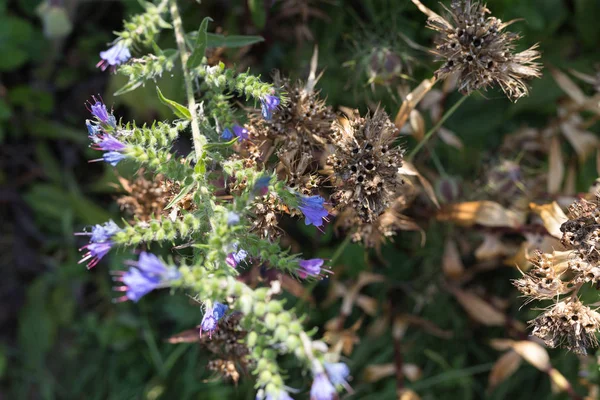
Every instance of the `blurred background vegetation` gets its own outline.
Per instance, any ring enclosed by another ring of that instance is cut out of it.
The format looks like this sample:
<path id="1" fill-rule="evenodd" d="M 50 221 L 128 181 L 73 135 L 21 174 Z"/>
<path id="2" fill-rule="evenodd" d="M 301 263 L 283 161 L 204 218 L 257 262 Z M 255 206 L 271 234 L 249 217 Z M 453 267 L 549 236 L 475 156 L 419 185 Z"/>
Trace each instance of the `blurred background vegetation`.
<path id="1" fill-rule="evenodd" d="M 136 1 L 6 0 L 0 3 L 0 259 L 2 275 L 0 282 L 0 399 L 253 399 L 253 376 L 243 376 L 237 385 L 225 384 L 206 368 L 208 354 L 199 344 L 169 344 L 165 339 L 200 323 L 200 308 L 184 296 L 171 296 L 166 291 L 150 294 L 139 303 L 113 304 L 110 278 L 103 269 L 120 265 L 131 255 L 117 252 L 92 272 L 77 264 L 79 243 L 73 235 L 87 225 L 121 217 L 114 199 L 121 191 L 117 176 L 132 172 L 86 162 L 92 157 L 84 124 L 87 114 L 84 102 L 97 93 L 126 120 L 147 121 L 169 117 L 150 87 L 118 97 L 111 96 L 126 79 L 94 68 L 99 54 L 121 26 L 123 18 L 142 9 Z M 518 270 L 496 259 L 469 283 L 469 289 L 500 305 L 506 324 L 489 324 L 473 318 L 447 287 L 442 265 L 448 237 L 459 236 L 479 244 L 483 234 L 438 221 L 430 215 L 416 215 L 427 239 L 423 247 L 419 232 L 402 232 L 379 252 L 367 252 L 358 245 L 342 243 L 330 225 L 323 236 L 298 226 L 288 243 L 307 253 L 334 259 L 335 284 L 353 288 L 367 271 L 385 276 L 385 280 L 359 288 L 363 300 L 340 317 L 341 298 L 332 293 L 333 279 L 318 283 L 303 301 L 289 294 L 289 303 L 308 313 L 307 324 L 317 326 L 323 335 L 329 320 L 344 325 L 344 344 L 352 350 L 346 361 L 352 369 L 354 394 L 344 395 L 348 399 L 398 399 L 398 388 L 410 388 L 423 399 L 585 398 L 599 382 L 596 357 L 578 357 L 561 349 L 549 350 L 552 364 L 571 384 L 572 392 L 556 390 L 548 374 L 525 362 L 491 390 L 488 376 L 502 353 L 489 344 L 492 339 L 515 338 L 515 321 L 526 322 L 539 313 L 519 306 L 523 303 L 509 281 L 519 276 Z M 231 34 L 257 34 L 266 40 L 249 48 L 225 50 L 219 58 L 268 78 L 275 68 L 294 78 L 306 78 L 315 44 L 319 49 L 319 69 L 325 71 L 318 85 L 330 104 L 366 110 L 381 105 L 393 116 L 409 91 L 437 68 L 427 50 L 433 33 L 425 28 L 425 18 L 409 0 L 183 0 L 186 29 L 195 30 L 205 15 L 214 18 L 210 29 Z M 549 72 L 549 67 L 591 73 L 598 58 L 600 2 L 593 0 L 490 0 L 487 5 L 501 20 L 524 18 L 511 28 L 523 33 L 523 48 L 540 41 L 545 77 L 532 83 L 530 96 L 513 105 L 498 91 L 470 97 L 445 124 L 463 144 L 455 147 L 437 140 L 416 160 L 443 200 L 447 186 L 455 200 L 480 200 L 487 195 L 473 189 L 485 185 L 486 172 L 505 160 L 499 150 L 506 136 L 524 126 L 542 128 L 557 115 L 557 103 L 566 95 Z M 594 157 L 581 158 L 566 142 L 561 142 L 564 164 L 573 167 L 576 192 L 586 192 L 598 176 Z M 184 94 L 178 77 L 163 76 L 160 85 L 167 97 L 180 100 Z M 290 385 L 306 392 L 310 379 L 292 375 Z M 459 258 L 467 269 L 477 263 L 473 255 L 461 249 Z M 409 131 L 402 145 L 410 150 L 417 143 Z M 536 164 L 532 174 L 546 175 L 547 163 Z M 462 95 L 450 91 L 447 103 L 452 104 Z M 429 114 L 423 112 L 424 124 L 433 126 Z M 438 2 L 428 1 L 425 5 L 439 11 Z M 411 315 L 402 322 L 388 316 Z M 540 200 L 553 200 L 556 196 L 545 193 Z"/>

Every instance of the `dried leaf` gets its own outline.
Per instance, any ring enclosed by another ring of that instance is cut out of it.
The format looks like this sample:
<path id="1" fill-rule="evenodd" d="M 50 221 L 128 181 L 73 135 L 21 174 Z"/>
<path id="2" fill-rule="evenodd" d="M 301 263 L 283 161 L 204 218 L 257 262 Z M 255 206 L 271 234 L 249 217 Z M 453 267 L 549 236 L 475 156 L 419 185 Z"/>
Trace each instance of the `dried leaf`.
<path id="1" fill-rule="evenodd" d="M 378 307 L 378 301 L 370 297 L 363 295 L 359 295 L 356 300 L 356 304 L 367 314 L 371 316 L 375 316 L 377 315 Z"/>
<path id="2" fill-rule="evenodd" d="M 422 371 L 420 367 L 414 364 L 406 363 L 402 365 L 402 371 L 404 376 L 409 380 L 414 382 L 415 381 L 421 378 L 422 374 Z"/>
<path id="3" fill-rule="evenodd" d="M 435 193 L 435 191 L 433 187 L 426 178 L 424 178 L 410 162 L 404 160 L 402 167 L 397 171 L 401 175 L 415 176 L 418 178 L 421 185 L 427 194 L 430 199 L 436 206 L 439 210 L 440 206 Z"/>
<path id="4" fill-rule="evenodd" d="M 414 109 L 410 111 L 409 121 L 413 137 L 418 141 L 420 141 L 423 139 L 425 132 L 425 122 L 418 110 Z"/>
<path id="5" fill-rule="evenodd" d="M 395 124 L 398 129 L 401 129 L 405 124 L 410 115 L 411 111 L 415 108 L 425 95 L 431 89 L 435 83 L 436 79 L 434 78 L 423 80 L 411 93 L 409 93 L 406 97 L 400 108 L 398 113 L 395 119 Z"/>
<path id="6" fill-rule="evenodd" d="M 530 207 L 532 211 L 539 215 L 543 222 L 544 226 L 549 233 L 553 236 L 557 238 L 562 238 L 562 232 L 560 231 L 560 227 L 563 223 L 567 221 L 568 219 L 562 210 L 556 202 L 552 202 L 551 204 L 538 205 L 534 203 L 530 203 Z"/>
<path id="7" fill-rule="evenodd" d="M 455 133 L 448 129 L 441 126 L 438 131 L 438 135 L 444 143 L 457 149 L 461 150 L 465 147 L 462 142 Z"/>
<path id="8" fill-rule="evenodd" d="M 530 364 L 542 371 L 548 371 L 552 367 L 549 356 L 545 348 L 536 342 L 530 341 L 524 340 L 526 341 L 519 341 L 512 343 L 512 349 Z"/>
<path id="9" fill-rule="evenodd" d="M 502 243 L 500 234 L 484 233 L 484 240 L 482 244 L 475 250 L 475 256 L 477 260 L 482 261 L 492 260 L 506 255 L 511 253 L 511 248 Z"/>
<path id="10" fill-rule="evenodd" d="M 576 193 L 576 178 L 577 180 L 576 163 L 571 162 L 568 167 L 563 189 L 562 192 L 563 195 L 571 195 Z"/>
<path id="11" fill-rule="evenodd" d="M 405 323 L 423 329 L 427 333 L 437 337 L 445 339 L 449 339 L 453 337 L 453 332 L 449 330 L 444 330 L 439 327 L 432 322 L 414 315 L 408 314 L 404 314 L 396 318 L 396 322 L 399 319 Z"/>
<path id="12" fill-rule="evenodd" d="M 572 119 L 564 122 L 560 125 L 562 133 L 567 139 L 577 153 L 580 160 L 584 162 L 589 153 L 598 147 L 599 141 L 593 132 L 592 132 L 578 128 L 579 122 Z"/>
<path id="13" fill-rule="evenodd" d="M 490 342 L 490 346 L 496 350 L 501 351 L 505 351 L 511 349 L 513 345 L 514 341 L 509 339 L 492 339 Z"/>
<path id="14" fill-rule="evenodd" d="M 397 391 L 398 399 L 399 400 L 420 400 L 420 398 L 417 393 L 409 389 L 401 389 Z"/>
<path id="15" fill-rule="evenodd" d="M 473 319 L 487 326 L 503 326 L 506 322 L 506 316 L 478 296 L 473 293 L 456 288 L 451 288 L 450 290 L 457 300 L 469 315 Z"/>
<path id="16" fill-rule="evenodd" d="M 449 239 L 446 242 L 444 252 L 442 259 L 442 265 L 443 271 L 446 276 L 451 279 L 457 279 L 461 277 L 464 273 L 465 269 L 460 256 L 456 243 L 453 240 Z"/>
<path id="17" fill-rule="evenodd" d="M 364 380 L 369 383 L 376 382 L 382 379 L 395 375 L 396 371 L 396 366 L 392 363 L 386 363 L 388 364 L 370 365 L 366 366 L 364 370 Z"/>
<path id="18" fill-rule="evenodd" d="M 451 221 L 464 226 L 471 226 L 477 224 L 490 227 L 510 227 L 517 228 L 524 222 L 522 216 L 510 210 L 506 209 L 499 204 L 491 201 L 475 201 L 471 202 L 456 203 L 446 206 L 437 214 L 437 218 L 442 221 Z"/>
<path id="19" fill-rule="evenodd" d="M 555 390 L 558 392 L 562 392 L 567 390 L 571 386 L 567 379 L 557 370 L 553 368 L 549 371 L 549 374 L 554 391 Z"/>
<path id="20" fill-rule="evenodd" d="M 586 102 L 586 97 L 583 91 L 565 74 L 561 71 L 554 68 L 550 68 L 551 73 L 556 82 L 567 95 L 574 101 L 578 104 L 582 104 Z"/>
<path id="21" fill-rule="evenodd" d="M 499 384 L 501 383 L 509 377 L 519 368 L 522 359 L 520 355 L 515 352 L 511 350 L 503 354 L 494 364 L 490 373 L 488 380 L 488 387 L 491 391 Z"/>
<path id="22" fill-rule="evenodd" d="M 563 179 L 564 173 L 564 163 L 562 155 L 562 151 L 560 146 L 560 142 L 558 136 L 553 136 L 550 143 L 549 158 L 549 168 L 547 184 L 547 189 L 550 194 L 555 194 L 559 192 L 561 184 Z"/>

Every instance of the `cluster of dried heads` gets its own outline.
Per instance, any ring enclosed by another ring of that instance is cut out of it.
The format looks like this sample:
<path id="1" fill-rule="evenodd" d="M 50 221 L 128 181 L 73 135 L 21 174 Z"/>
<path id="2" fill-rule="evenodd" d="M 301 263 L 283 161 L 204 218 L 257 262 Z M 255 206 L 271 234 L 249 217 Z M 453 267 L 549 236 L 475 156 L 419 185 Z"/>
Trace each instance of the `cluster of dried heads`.
<path id="1" fill-rule="evenodd" d="M 521 278 L 514 281 L 515 287 L 531 300 L 552 300 L 556 301 L 545 312 L 532 321 L 534 335 L 542 339 L 550 347 L 563 346 L 579 354 L 586 354 L 587 349 L 598 345 L 596 335 L 600 326 L 600 313 L 588 306 L 583 304 L 578 297 L 579 291 L 587 282 L 597 287 L 600 281 L 600 195 L 596 195 L 595 202 L 582 199 L 578 200 L 569 207 L 569 219 L 559 227 L 562 234 L 561 242 L 569 252 L 567 262 L 554 262 L 553 255 L 537 252 L 530 258 L 533 268 Z"/>

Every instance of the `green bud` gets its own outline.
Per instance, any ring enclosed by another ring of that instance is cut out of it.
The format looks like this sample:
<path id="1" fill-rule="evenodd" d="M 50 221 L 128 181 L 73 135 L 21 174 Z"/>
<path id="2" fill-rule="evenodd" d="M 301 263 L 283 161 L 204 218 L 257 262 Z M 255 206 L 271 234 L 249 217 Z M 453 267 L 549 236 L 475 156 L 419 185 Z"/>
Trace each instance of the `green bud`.
<path id="1" fill-rule="evenodd" d="M 291 323 L 290 321 L 288 328 L 291 333 L 298 334 L 302 331 L 302 325 L 297 321 L 292 321 Z"/>
<path id="2" fill-rule="evenodd" d="M 246 342 L 248 347 L 252 348 L 255 347 L 258 337 L 257 333 L 253 331 L 251 332 L 249 332 L 246 338 Z"/>
<path id="3" fill-rule="evenodd" d="M 285 339 L 285 343 L 289 350 L 290 349 L 294 349 L 301 345 L 299 338 L 297 336 L 293 335 L 290 335 Z"/>
<path id="4" fill-rule="evenodd" d="M 268 313 L 265 317 L 265 318 L 264 322 L 266 327 L 270 330 L 274 330 L 276 328 L 277 324 L 277 319 L 276 315 L 272 313 Z"/>
<path id="5" fill-rule="evenodd" d="M 281 325 L 275 329 L 274 336 L 275 339 L 281 342 L 285 341 L 288 335 L 288 331 L 287 328 Z"/>
<path id="6" fill-rule="evenodd" d="M 253 307 L 254 313 L 258 318 L 261 318 L 266 312 L 266 307 L 265 303 L 261 302 L 256 302 Z"/>
<path id="7" fill-rule="evenodd" d="M 283 309 L 283 307 L 280 301 L 271 300 L 268 304 L 268 311 L 274 313 L 278 313 L 282 311 Z"/>

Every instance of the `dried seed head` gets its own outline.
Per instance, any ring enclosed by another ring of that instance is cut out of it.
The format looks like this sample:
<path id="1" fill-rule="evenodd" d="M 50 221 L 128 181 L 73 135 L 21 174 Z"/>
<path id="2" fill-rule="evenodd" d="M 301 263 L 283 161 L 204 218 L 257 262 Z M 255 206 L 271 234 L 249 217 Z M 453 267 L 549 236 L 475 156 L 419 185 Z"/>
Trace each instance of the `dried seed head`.
<path id="1" fill-rule="evenodd" d="M 280 236 L 283 232 L 278 226 L 278 216 L 287 212 L 287 207 L 281 203 L 276 195 L 272 193 L 267 194 L 267 195 L 256 198 L 252 206 L 252 212 L 253 214 L 251 230 L 263 238 L 274 239 Z"/>
<path id="2" fill-rule="evenodd" d="M 131 181 L 120 177 L 120 181 L 127 194 L 120 197 L 117 201 L 123 211 L 130 214 L 133 218 L 142 221 L 147 221 L 161 214 L 168 202 L 167 195 L 169 191 L 164 176 L 158 174 L 153 181 L 148 179 L 144 176 L 144 171 L 140 170 L 137 178 Z"/>
<path id="3" fill-rule="evenodd" d="M 350 206 L 355 210 L 358 217 L 365 222 L 374 222 L 390 205 L 401 183 L 398 177 L 398 169 L 402 164 L 403 149 L 393 144 L 397 129 L 382 109 L 378 109 L 372 116 L 360 117 L 357 111 L 345 118 L 341 118 L 333 123 L 333 151 L 326 162 L 333 167 L 335 190 L 332 196 L 338 210 L 342 210 Z"/>
<path id="4" fill-rule="evenodd" d="M 530 322 L 534 328 L 532 334 L 545 341 L 546 345 L 553 348 L 558 346 L 565 347 L 578 354 L 587 354 L 587 349 L 597 347 L 598 343 L 597 339 L 595 335 L 600 325 L 600 314 L 576 300 L 574 301 L 562 301 L 557 303 L 552 306 L 545 312 Z"/>
<path id="5" fill-rule="evenodd" d="M 528 259 L 533 265 L 529 274 L 525 274 L 522 278 L 512 281 L 518 290 L 531 300 L 555 299 L 559 294 L 564 294 L 570 291 L 569 285 L 562 281 L 559 273 L 555 268 L 553 262 L 549 259 L 548 255 L 544 254 L 539 251 L 535 251 L 533 256 Z"/>
<path id="6" fill-rule="evenodd" d="M 595 266 L 600 263 L 600 209 L 598 206 L 600 199 L 596 194 L 596 201 L 593 202 L 582 199 L 575 202 L 569 208 L 569 220 L 562 224 L 560 229 L 563 234 L 561 241 L 563 245 L 570 249 L 573 249 L 579 259 Z"/>
<path id="7" fill-rule="evenodd" d="M 297 151 L 286 151 L 282 148 L 277 153 L 280 163 L 280 167 L 278 171 L 282 179 L 286 180 L 289 187 L 307 196 L 314 194 L 318 188 L 321 181 L 320 176 L 311 172 L 311 166 L 314 157 L 308 153 L 302 153 L 297 157 Z"/>
<path id="8" fill-rule="evenodd" d="M 324 100 L 319 98 L 319 93 L 304 86 L 301 82 L 291 83 L 289 79 L 285 79 L 275 75 L 274 84 L 280 87 L 287 96 L 287 101 L 281 104 L 270 120 L 266 120 L 259 114 L 252 114 L 246 128 L 249 132 L 251 141 L 268 144 L 260 147 L 264 158 L 272 153 L 271 147 L 281 148 L 285 151 L 298 151 L 298 154 L 307 153 L 311 154 L 316 150 L 322 150 L 329 140 L 331 124 L 335 117 L 332 108 L 326 105 Z"/>
<path id="9" fill-rule="evenodd" d="M 443 64 L 434 75 L 441 80 L 455 74 L 459 76 L 459 90 L 468 94 L 481 89 L 485 90 L 495 84 L 499 85 L 508 97 L 515 101 L 529 93 L 524 79 L 541 77 L 540 64 L 533 61 L 541 57 L 536 45 L 522 52 L 515 53 L 515 43 L 521 37 L 517 34 L 503 30 L 514 21 L 505 23 L 494 17 L 488 16 L 490 10 L 478 1 L 466 0 L 452 0 L 447 20 L 437 15 L 428 19 L 428 27 L 439 32 L 434 53 Z"/>

